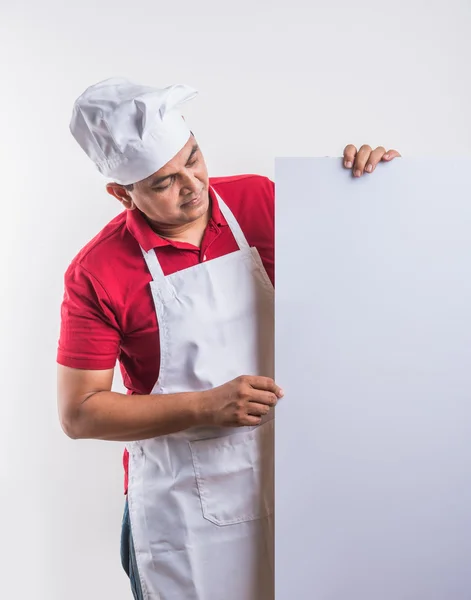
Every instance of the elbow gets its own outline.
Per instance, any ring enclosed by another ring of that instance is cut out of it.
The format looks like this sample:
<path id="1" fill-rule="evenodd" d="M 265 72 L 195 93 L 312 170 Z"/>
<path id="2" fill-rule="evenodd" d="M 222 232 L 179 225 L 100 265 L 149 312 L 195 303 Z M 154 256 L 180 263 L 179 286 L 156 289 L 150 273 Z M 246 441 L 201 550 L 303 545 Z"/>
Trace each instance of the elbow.
<path id="1" fill-rule="evenodd" d="M 59 415 L 60 424 L 63 431 L 69 438 L 74 440 L 83 439 L 87 437 L 85 434 L 83 424 L 83 418 L 75 411 L 61 411 Z"/>
<path id="2" fill-rule="evenodd" d="M 75 423 L 74 420 L 66 418 L 60 417 L 60 424 L 63 431 L 70 439 L 76 440 L 81 438 L 79 433 L 78 428 Z"/>
<path id="3" fill-rule="evenodd" d="M 80 436 L 76 430 L 70 423 L 66 423 L 62 421 L 61 422 L 61 426 L 63 431 L 67 436 L 68 437 L 73 440 L 81 439 Z"/>

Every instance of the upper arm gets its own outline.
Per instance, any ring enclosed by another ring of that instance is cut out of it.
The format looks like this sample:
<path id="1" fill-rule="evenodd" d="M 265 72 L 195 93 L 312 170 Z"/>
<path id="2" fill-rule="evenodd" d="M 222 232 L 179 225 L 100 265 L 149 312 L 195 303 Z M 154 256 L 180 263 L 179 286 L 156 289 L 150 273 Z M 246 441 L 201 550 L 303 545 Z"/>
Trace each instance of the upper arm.
<path id="1" fill-rule="evenodd" d="M 75 429 L 74 425 L 80 414 L 81 405 L 86 401 L 88 397 L 97 392 L 107 391 L 111 391 L 113 379 L 114 369 L 96 370 L 88 370 L 71 368 L 62 365 L 58 365 L 57 380 L 57 391 L 58 407 L 61 424 L 64 431 L 71 437 L 75 437 L 74 434 Z"/>
<path id="2" fill-rule="evenodd" d="M 65 287 L 61 310 L 61 326 L 57 357 L 58 367 L 57 396 L 60 419 L 64 431 L 72 437 L 80 414 L 81 406 L 88 396 L 96 392 L 111 390 L 115 365 L 119 354 L 121 342 L 121 334 L 118 322 L 107 293 L 100 282 L 78 263 L 72 263 L 65 276 Z"/>

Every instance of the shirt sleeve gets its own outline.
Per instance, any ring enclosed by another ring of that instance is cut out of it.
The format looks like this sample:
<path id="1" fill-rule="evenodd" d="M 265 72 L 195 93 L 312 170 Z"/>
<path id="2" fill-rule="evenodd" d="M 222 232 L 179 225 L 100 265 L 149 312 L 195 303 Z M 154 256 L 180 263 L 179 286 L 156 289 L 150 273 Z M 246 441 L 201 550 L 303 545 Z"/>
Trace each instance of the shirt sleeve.
<path id="1" fill-rule="evenodd" d="M 106 291 L 98 280 L 80 264 L 72 263 L 65 274 L 64 283 L 64 293 L 61 309 L 61 324 L 57 355 L 57 363 L 67 367 L 90 370 L 98 370 L 114 368 L 119 355 L 121 338 L 119 324 Z"/>

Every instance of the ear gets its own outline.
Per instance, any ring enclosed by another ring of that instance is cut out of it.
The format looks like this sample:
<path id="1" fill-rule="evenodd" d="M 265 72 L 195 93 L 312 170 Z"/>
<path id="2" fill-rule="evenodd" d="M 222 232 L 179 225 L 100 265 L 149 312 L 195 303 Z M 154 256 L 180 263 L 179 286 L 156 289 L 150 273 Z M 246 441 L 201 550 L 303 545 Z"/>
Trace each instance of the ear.
<path id="1" fill-rule="evenodd" d="M 113 196 L 123 205 L 126 210 L 132 210 L 136 207 L 129 192 L 122 185 L 115 183 L 109 183 L 106 185 L 106 189 L 109 194 Z"/>

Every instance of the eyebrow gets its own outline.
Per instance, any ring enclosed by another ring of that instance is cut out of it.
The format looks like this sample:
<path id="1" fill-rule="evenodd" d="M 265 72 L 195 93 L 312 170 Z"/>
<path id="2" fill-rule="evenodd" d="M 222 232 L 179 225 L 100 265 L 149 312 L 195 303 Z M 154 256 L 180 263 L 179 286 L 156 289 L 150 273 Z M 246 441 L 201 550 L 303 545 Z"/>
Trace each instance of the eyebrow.
<path id="1" fill-rule="evenodd" d="M 153 187 L 174 176 L 174 174 L 168 174 L 168 175 L 161 177 L 157 178 L 150 183 L 150 187 Z M 199 148 L 198 144 L 194 144 L 190 153 L 187 160 L 187 164 L 198 150 L 199 150 Z"/>

